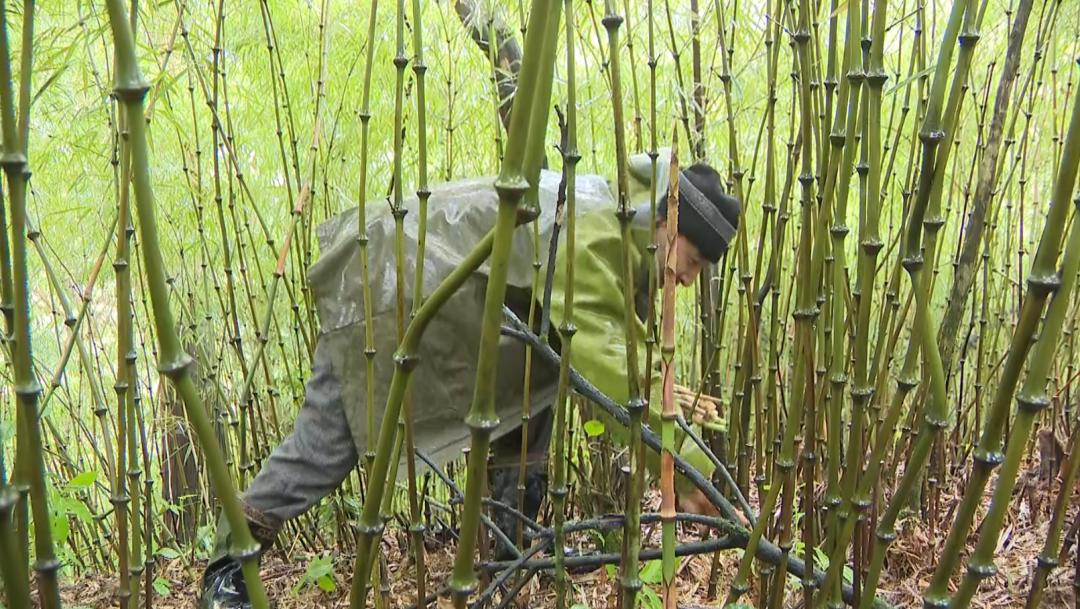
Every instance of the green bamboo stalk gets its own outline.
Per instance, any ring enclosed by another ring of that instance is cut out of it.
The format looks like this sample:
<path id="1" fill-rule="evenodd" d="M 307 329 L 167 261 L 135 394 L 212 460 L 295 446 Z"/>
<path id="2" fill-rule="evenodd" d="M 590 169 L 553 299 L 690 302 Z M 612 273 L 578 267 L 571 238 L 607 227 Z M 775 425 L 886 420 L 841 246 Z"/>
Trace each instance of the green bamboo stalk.
<path id="1" fill-rule="evenodd" d="M 17 462 L 25 468 L 34 522 L 35 562 L 33 568 L 37 575 L 39 600 L 45 609 L 58 609 L 60 605 L 57 576 L 60 565 L 54 554 L 38 405 L 41 389 L 35 374 L 30 331 L 29 286 L 26 244 L 27 221 L 26 208 L 26 185 L 29 177 L 27 131 L 21 127 L 27 123 L 30 108 L 24 92 L 32 75 L 32 45 L 22 48 L 22 71 L 20 77 L 20 105 L 16 109 L 12 80 L 11 62 L 6 19 L 6 2 L 0 5 L 0 58 L 0 115 L 3 132 L 3 153 L 0 162 L 7 181 L 11 213 L 11 273 L 13 277 L 12 305 L 12 358 L 15 393 L 23 425 L 16 427 L 20 450 Z M 23 40 L 32 39 L 34 19 L 34 3 L 28 1 L 24 5 Z M 28 526 L 24 525 L 24 535 L 28 535 Z"/>
<path id="2" fill-rule="evenodd" d="M 669 170 L 664 258 L 661 325 L 662 393 L 661 434 L 662 449 L 660 470 L 662 538 L 662 587 L 663 605 L 665 609 L 676 609 L 678 601 L 678 592 L 675 581 L 676 503 L 674 484 L 675 420 L 678 415 L 674 394 L 675 371 L 674 367 L 675 349 L 675 298 L 677 251 L 679 192 L 678 129 L 677 124 L 673 131 Z"/>
<path id="3" fill-rule="evenodd" d="M 844 320 L 846 316 L 845 293 L 848 287 L 845 271 L 847 266 L 845 243 L 850 230 L 847 224 L 847 207 L 851 170 L 856 149 L 854 133 L 859 121 L 860 96 L 864 76 L 858 65 L 861 41 L 859 7 L 857 2 L 850 4 L 847 14 L 843 67 L 844 77 L 839 86 L 836 114 L 830 140 L 830 165 L 824 192 L 826 210 L 834 208 L 832 225 L 829 230 L 832 244 L 833 261 L 831 283 L 831 352 L 829 380 L 831 390 L 826 417 L 828 430 L 827 485 L 824 499 L 827 516 L 825 551 L 830 551 L 841 519 L 840 509 L 842 493 L 840 473 L 843 401 L 847 382 Z M 843 114 L 840 108 L 846 104 Z"/>
<path id="4" fill-rule="evenodd" d="M 359 535 L 350 604 L 356 609 L 363 607 L 367 593 L 375 546 L 384 529 L 379 514 L 396 439 L 396 424 L 407 387 L 418 361 L 417 348 L 426 326 L 445 302 L 494 251 L 496 232 L 511 230 L 517 221 L 517 207 L 530 185 L 523 175 L 526 165 L 526 139 L 532 132 L 530 122 L 546 121 L 550 86 L 548 81 L 543 112 L 536 111 L 537 117 L 532 116 L 535 95 L 522 94 L 515 97 L 515 112 L 511 113 L 510 136 L 500 176 L 495 183 L 500 196 L 500 214 L 495 228 L 485 236 L 454 271 L 435 289 L 410 322 L 395 356 L 395 365 L 374 458 L 369 473 L 369 486 L 358 527 Z M 459 551 L 450 585 L 456 603 L 463 603 L 477 583 L 472 570 L 472 553 L 478 528 L 480 496 L 486 462 L 481 458 L 470 459 L 466 503 L 461 522 Z M 485 303 L 485 340 L 481 340 L 482 348 L 472 414 L 466 421 L 473 430 L 475 445 L 470 448 L 470 455 L 486 455 L 492 415 L 485 412 L 493 409 L 493 405 L 480 403 L 490 382 L 494 380 L 492 354 L 483 355 L 498 338 L 498 317 L 486 310 L 496 306 L 487 301 L 499 295 L 499 313 L 503 294 L 490 294 Z M 520 92 L 533 91 L 542 72 L 541 61 L 549 56 L 553 61 L 555 29 L 551 23 L 558 20 L 558 9 L 545 0 L 535 0 L 526 46 L 518 87 Z M 492 264 L 489 280 L 497 286 L 501 275 L 504 293 L 506 268 L 504 259 L 501 265 Z M 504 251 L 508 248 L 510 234 L 503 234 L 499 248 Z M 538 174 L 540 151 L 532 152 Z M 537 128 L 535 141 L 540 139 L 544 128 Z"/>
<path id="5" fill-rule="evenodd" d="M 130 239 L 132 235 L 130 214 L 131 146 L 127 139 L 126 118 L 120 115 L 118 123 L 121 139 L 119 152 L 120 162 L 120 177 L 116 231 L 117 249 L 113 266 L 116 274 L 118 340 L 117 341 L 115 390 L 116 396 L 116 435 L 117 465 L 114 474 L 111 502 L 114 509 L 117 529 L 119 584 L 116 593 L 121 609 L 125 609 L 130 606 L 131 587 L 130 582 L 130 548 L 129 511 L 130 499 L 126 481 L 129 453 L 128 434 L 128 420 L 129 410 L 127 400 L 132 383 L 131 368 L 128 364 L 128 357 L 134 355 L 132 324 L 133 320 L 130 271 Z"/>
<path id="6" fill-rule="evenodd" d="M 565 216 L 566 220 L 565 251 L 566 268 L 563 309 L 563 320 L 558 327 L 561 349 L 553 438 L 554 446 L 552 458 L 553 479 L 549 489 L 553 510 L 556 609 L 564 609 L 566 605 L 566 593 L 570 581 L 565 569 L 564 558 L 565 539 L 564 528 L 566 513 L 568 456 L 566 452 L 567 421 L 569 402 L 569 376 L 572 354 L 572 343 L 575 332 L 574 315 L 576 237 L 576 168 L 580 158 L 577 146 L 577 102 L 576 51 L 577 43 L 573 0 L 564 0 L 566 36 L 566 70 L 567 104 L 564 145 L 562 152 L 566 199 Z"/>
<path id="7" fill-rule="evenodd" d="M 476 589 L 477 580 L 473 568 L 473 557 L 479 521 L 481 497 L 491 432 L 498 423 L 494 397 L 502 308 L 505 297 L 509 255 L 513 231 L 518 221 L 519 206 L 528 192 L 536 189 L 550 102 L 551 82 L 561 4 L 551 0 L 534 0 L 526 36 L 524 59 L 513 110 L 501 172 L 495 183 L 499 198 L 499 207 L 495 225 L 485 300 L 473 400 L 465 420 L 471 431 L 471 444 L 464 504 L 461 521 L 460 540 L 449 585 L 455 608 L 464 609 L 469 595 Z M 532 93 L 523 97 L 523 90 Z"/>
<path id="8" fill-rule="evenodd" d="M 1071 444 L 1068 451 L 1069 459 L 1062 464 L 1059 476 L 1058 492 L 1043 548 L 1037 559 L 1037 564 L 1024 609 L 1037 609 L 1041 606 L 1042 598 L 1048 576 L 1052 570 L 1059 566 L 1059 555 L 1062 533 L 1069 504 L 1072 498 L 1075 482 L 1080 471 L 1080 434 L 1076 431 L 1080 422 L 1074 421 Z M 1069 357 L 1068 362 L 1074 361 Z"/>
<path id="9" fill-rule="evenodd" d="M 361 122 L 361 145 L 359 167 L 358 210 L 358 241 L 361 264 L 362 297 L 364 309 L 364 323 L 366 375 L 365 411 L 366 415 L 367 444 L 365 452 L 365 469 L 369 476 L 369 482 L 375 456 L 375 447 L 371 440 L 375 433 L 374 360 L 376 353 L 373 325 L 370 312 L 373 304 L 370 283 L 370 266 L 366 225 L 366 213 L 369 141 L 371 113 L 370 108 L 370 88 L 376 39 L 375 34 L 378 0 L 371 0 L 367 37 L 368 45 L 363 78 L 363 89 L 361 107 L 358 115 Z"/>
<path id="10" fill-rule="evenodd" d="M 776 572 L 783 576 L 791 546 L 790 518 L 793 499 L 794 455 L 796 437 L 802 425 L 804 402 L 817 398 L 805 389 L 812 386 L 807 377 L 813 373 L 812 366 L 814 346 L 812 332 L 814 321 L 818 315 L 818 309 L 814 302 L 817 288 L 808 281 L 798 285 L 796 309 L 793 314 L 796 326 L 795 352 L 797 353 L 792 385 L 792 398 L 788 401 L 787 420 L 781 443 L 780 454 L 775 463 L 776 471 L 759 511 L 763 514 L 772 514 L 783 489 L 782 521 L 788 522 L 778 544 L 782 552 L 781 561 Z M 800 0 L 798 27 L 792 35 L 797 51 L 797 60 L 800 77 L 798 91 L 800 115 L 801 172 L 799 178 L 801 189 L 801 222 L 800 241 L 797 252 L 799 272 L 806 277 L 810 276 L 811 269 L 813 210 L 813 125 L 815 121 L 811 108 L 809 43 L 811 38 L 809 27 L 809 4 L 804 0 Z M 749 590 L 748 579 L 755 555 L 770 519 L 762 516 L 755 525 L 723 606 L 733 603 Z M 779 583 L 776 594 L 782 594 L 783 583 Z"/>
<path id="11" fill-rule="evenodd" d="M 1060 335 L 1080 266 L 1080 216 L 1074 215 L 1059 273 L 1055 270 L 1068 206 L 1074 192 L 1080 158 L 1080 100 L 1076 98 L 1057 175 L 1042 237 L 1027 281 L 1029 294 L 1025 301 L 1050 298 L 1050 304 L 1031 358 L 1027 378 L 1016 397 L 1017 412 L 989 510 L 981 528 L 979 538 L 967 563 L 967 569 L 959 587 L 948 605 L 956 609 L 965 609 L 982 581 L 996 573 L 993 557 L 1030 434 L 1037 414 L 1050 405 L 1050 399 L 1046 391 L 1047 378 L 1058 346 Z"/>
<path id="12" fill-rule="evenodd" d="M 0 453 L 0 571 L 7 600 L 13 607 L 31 607 L 29 581 L 19 545 L 17 532 L 14 528 L 13 512 L 18 500 L 18 493 L 13 486 L 9 485 L 2 455 Z"/>
<path id="13" fill-rule="evenodd" d="M 864 138 L 860 163 L 858 170 L 862 187 L 860 191 L 864 199 L 859 222 L 859 248 L 857 286 L 859 297 L 854 321 L 855 333 L 853 352 L 852 421 L 848 444 L 848 461 L 841 483 L 846 501 L 840 506 L 838 524 L 859 526 L 870 503 L 857 496 L 865 453 L 864 438 L 869 417 L 868 410 L 873 394 L 869 355 L 871 316 L 877 256 L 883 246 L 878 230 L 880 211 L 879 200 L 881 168 L 881 132 L 880 117 L 882 89 L 887 78 L 881 58 L 884 38 L 884 25 L 887 7 L 885 2 L 875 3 L 872 29 L 866 32 L 869 45 L 863 45 L 863 82 L 866 87 L 866 96 L 861 101 L 864 111 L 862 119 Z M 844 562 L 848 544 L 839 528 L 835 532 L 830 560 L 830 571 L 836 571 Z M 861 16 L 864 21 L 870 18 L 869 14 Z M 831 591 L 827 583 L 825 590 Z"/>
<path id="14" fill-rule="evenodd" d="M 983 423 L 983 429 L 978 446 L 973 454 L 973 469 L 965 487 L 965 491 L 945 544 L 945 549 L 929 586 L 924 594 L 924 605 L 931 607 L 944 605 L 948 599 L 948 583 L 960 557 L 948 554 L 948 549 L 956 550 L 965 544 L 977 507 L 994 468 L 1003 462 L 1002 445 L 1002 430 L 1008 418 L 1009 402 L 1017 383 L 1041 314 L 1042 307 L 1050 293 L 1029 283 L 1027 296 L 1023 302 L 1008 354 L 994 399 Z M 1059 214 L 1056 227 L 1051 227 L 1052 217 L 1048 216 L 1043 239 L 1052 238 L 1053 234 L 1047 235 L 1045 231 L 1049 229 L 1057 230 L 1055 243 L 1060 243 L 1061 234 L 1064 229 L 1065 209 L 1064 205 Z M 1052 259 L 1042 264 L 1053 264 Z M 1045 272 L 1045 268 L 1036 270 Z"/>
<path id="15" fill-rule="evenodd" d="M 947 424 L 948 415 L 944 371 L 932 316 L 928 303 L 931 296 L 931 276 L 922 276 L 924 257 L 935 259 L 936 236 L 944 221 L 940 214 L 941 196 L 940 187 L 935 190 L 934 181 L 943 179 L 944 165 L 948 159 L 948 148 L 938 157 L 934 156 L 938 143 L 953 133 L 958 108 L 959 82 L 965 80 L 971 49 L 977 39 L 973 29 L 977 24 L 974 5 L 969 2 L 966 7 L 954 5 L 939 58 L 920 138 L 923 146 L 923 154 L 918 191 L 908 221 L 903 264 L 911 279 L 916 302 L 915 320 L 929 383 L 928 404 L 922 409 L 922 426 L 893 499 L 878 523 L 866 585 L 867 595 L 875 592 L 887 548 L 896 537 L 894 525 L 902 505 L 909 499 L 911 490 L 922 476 L 921 470 L 932 446 Z M 954 29 L 967 9 L 963 35 L 959 36 L 961 50 L 953 89 L 942 118 L 941 105 L 953 43 Z M 921 238 L 925 232 L 925 246 Z"/>
<path id="16" fill-rule="evenodd" d="M 612 102 L 616 171 L 616 215 L 619 219 L 622 250 L 622 266 L 624 321 L 628 391 L 627 408 L 631 415 L 629 446 L 631 483 L 627 489 L 626 519 L 624 529 L 624 544 L 619 575 L 623 607 L 632 608 L 641 585 L 639 577 L 637 556 L 640 548 L 640 497 L 634 494 L 641 490 L 637 481 L 645 465 L 640 436 L 640 425 L 649 398 L 642 396 L 640 385 L 634 300 L 634 271 L 631 267 L 630 256 L 632 241 L 630 229 L 633 211 L 629 206 L 626 144 L 624 127 L 619 32 L 624 20 L 617 12 L 615 4 L 612 0 L 606 0 L 602 23 L 607 33 L 608 73 Z"/>
<path id="17" fill-rule="evenodd" d="M 413 28 L 413 47 L 414 57 L 413 68 L 416 86 L 417 123 L 418 181 L 416 194 L 419 200 L 416 259 L 412 299 L 412 315 L 416 314 L 422 304 L 428 204 L 431 193 L 428 186 L 425 79 L 426 66 L 424 62 L 422 18 L 420 0 L 412 0 Z M 426 576 L 424 560 L 424 525 L 421 515 L 417 486 L 415 443 L 410 399 L 405 404 L 405 442 L 410 518 L 409 529 L 416 576 L 417 607 L 426 607 Z"/>
<path id="18" fill-rule="evenodd" d="M 904 267 L 911 277 L 916 299 L 916 311 L 913 335 L 918 337 L 930 380 L 930 405 L 923 414 L 923 429 L 907 462 L 904 476 L 896 490 L 892 501 L 879 522 L 873 552 L 883 554 L 886 546 L 895 536 L 892 528 L 903 502 L 910 497 L 910 490 L 921 477 L 921 471 L 934 439 L 946 422 L 944 373 L 937 344 L 936 333 L 929 329 L 932 323 L 927 301 L 930 295 L 921 291 L 921 266 L 923 261 L 921 243 L 923 220 L 927 213 L 934 170 L 934 151 L 944 135 L 941 119 L 943 98 L 953 49 L 967 4 L 965 0 L 954 3 L 939 55 L 933 86 L 920 135 L 923 146 L 922 168 L 919 193 L 909 216 L 906 234 Z M 869 160 L 871 176 L 878 175 L 873 168 L 880 167 L 880 91 L 886 78 L 883 68 L 881 45 L 871 45 L 870 70 L 868 77 L 869 93 L 873 100 L 868 117 L 869 151 L 874 157 Z M 824 587 L 828 591 L 838 582 L 844 561 L 842 551 L 848 545 L 858 519 L 849 518 L 839 532 Z M 876 202 L 880 188 L 875 178 L 869 185 L 868 192 L 875 200 L 866 204 L 867 214 L 874 214 L 864 223 L 864 230 L 872 225 L 875 237 L 877 228 Z M 854 497 L 855 506 L 869 507 L 869 493 L 875 477 L 868 472 Z M 939 200 L 934 202 L 927 228 L 929 234 L 939 229 Z M 875 31 L 884 32 L 884 15 L 875 14 Z M 863 300 L 869 300 L 873 295 L 869 286 L 861 290 Z M 861 280 L 873 271 L 873 266 L 859 276 Z M 862 602 L 868 602 L 874 595 L 865 594 Z M 865 385 L 866 394 L 872 393 L 872 385 Z M 864 239 L 864 251 L 872 240 Z M 860 359 L 856 354 L 857 379 Z M 869 468 L 876 469 L 876 463 L 871 461 Z M 877 239 L 877 250 L 882 246 Z"/>
<path id="19" fill-rule="evenodd" d="M 107 6 L 114 40 L 116 63 L 114 95 L 124 108 L 130 135 L 133 183 L 147 286 L 150 294 L 159 345 L 159 370 L 172 381 L 187 410 L 188 417 L 200 439 L 214 486 L 218 489 L 233 535 L 232 554 L 242 562 L 248 591 L 255 609 L 265 609 L 268 604 L 265 592 L 258 575 L 258 545 L 251 536 L 236 493 L 197 390 L 190 375 L 191 358 L 181 349 L 169 303 L 153 205 L 153 194 L 149 173 L 149 159 L 144 112 L 144 103 L 148 87 L 138 67 L 133 36 L 123 4 L 120 0 L 109 0 Z"/>
<path id="20" fill-rule="evenodd" d="M 463 261 L 431 294 L 412 319 L 394 358 L 395 368 L 389 388 L 383 423 L 380 427 L 375 453 L 368 475 L 369 484 L 358 527 L 357 555 L 350 600 L 353 607 L 364 607 L 378 540 L 384 528 L 380 513 L 397 438 L 397 420 L 400 415 L 405 391 L 418 362 L 417 348 L 424 331 L 438 310 L 489 256 L 493 243 L 493 232 L 489 232 L 466 257 Z"/>

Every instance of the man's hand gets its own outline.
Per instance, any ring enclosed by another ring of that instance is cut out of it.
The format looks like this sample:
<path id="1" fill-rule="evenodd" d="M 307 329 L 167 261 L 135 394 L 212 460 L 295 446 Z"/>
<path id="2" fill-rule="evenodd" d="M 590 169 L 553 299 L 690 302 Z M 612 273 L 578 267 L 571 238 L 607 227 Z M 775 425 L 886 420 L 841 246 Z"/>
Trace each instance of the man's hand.
<path id="1" fill-rule="evenodd" d="M 699 394 L 694 390 L 677 384 L 674 388 L 675 397 L 686 418 L 695 424 L 710 423 L 719 419 L 719 401 L 714 397 L 704 394 Z"/>
<path id="2" fill-rule="evenodd" d="M 676 498 L 678 511 L 700 515 L 714 517 L 720 517 L 721 515 L 718 509 L 707 497 L 701 489 L 695 489 L 689 493 L 679 493 Z M 749 523 L 742 513 L 738 514 L 738 525 L 745 527 L 749 527 Z"/>

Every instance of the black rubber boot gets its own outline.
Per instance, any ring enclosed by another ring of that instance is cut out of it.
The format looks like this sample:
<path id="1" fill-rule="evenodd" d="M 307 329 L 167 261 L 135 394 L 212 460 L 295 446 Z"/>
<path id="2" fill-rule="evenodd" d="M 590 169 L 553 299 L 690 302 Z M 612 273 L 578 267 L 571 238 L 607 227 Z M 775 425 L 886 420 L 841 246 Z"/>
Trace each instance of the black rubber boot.
<path id="1" fill-rule="evenodd" d="M 250 609 L 251 605 L 240 562 L 227 554 L 231 535 L 226 520 L 222 517 L 219 521 L 218 537 L 215 552 L 203 574 L 202 590 L 198 604 L 198 609 Z M 280 524 L 259 511 L 244 504 L 244 512 L 247 519 L 250 532 L 260 547 L 259 559 L 274 543 Z"/>
<path id="2" fill-rule="evenodd" d="M 535 521 L 538 515 L 541 503 L 547 490 L 547 475 L 545 463 L 526 466 L 524 501 L 519 510 L 531 520 Z M 515 467 L 494 467 L 489 470 L 489 482 L 492 499 L 512 508 L 518 509 L 518 484 L 519 470 Z M 520 518 L 506 510 L 497 507 L 491 510 L 492 520 L 495 524 L 511 541 L 516 542 L 519 530 L 523 525 Z M 504 543 L 496 542 L 495 560 L 511 560 L 516 557 L 512 548 L 506 547 Z"/>
<path id="3" fill-rule="evenodd" d="M 202 593 L 199 604 L 199 609 L 250 609 L 251 605 L 243 575 L 240 563 L 231 557 L 225 557 L 209 564 L 204 572 L 203 578 Z"/>

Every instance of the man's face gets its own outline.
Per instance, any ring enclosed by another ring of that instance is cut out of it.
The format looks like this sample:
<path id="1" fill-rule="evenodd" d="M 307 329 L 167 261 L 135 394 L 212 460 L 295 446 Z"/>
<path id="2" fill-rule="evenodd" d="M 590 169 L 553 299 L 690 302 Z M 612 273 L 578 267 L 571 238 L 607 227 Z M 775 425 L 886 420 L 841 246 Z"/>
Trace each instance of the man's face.
<path id="1" fill-rule="evenodd" d="M 696 245 L 680 233 L 677 237 L 676 264 L 676 280 L 679 285 L 686 287 L 693 285 L 706 262 Z"/>
<path id="2" fill-rule="evenodd" d="M 679 234 L 676 239 L 677 244 L 675 274 L 677 284 L 686 287 L 693 285 L 701 271 L 707 262 L 696 245 L 684 235 Z M 662 222 L 658 227 L 657 239 L 659 246 L 657 250 L 658 262 L 661 269 L 660 277 L 662 282 L 663 275 L 662 271 L 666 248 L 666 227 Z"/>

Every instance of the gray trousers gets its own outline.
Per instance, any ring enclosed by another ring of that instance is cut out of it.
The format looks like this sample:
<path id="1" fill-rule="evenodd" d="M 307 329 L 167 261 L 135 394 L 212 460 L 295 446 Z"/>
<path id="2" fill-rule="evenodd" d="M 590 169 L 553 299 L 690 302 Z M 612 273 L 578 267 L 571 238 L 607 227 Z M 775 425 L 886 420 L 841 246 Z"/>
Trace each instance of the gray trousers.
<path id="1" fill-rule="evenodd" d="M 306 384 L 304 403 L 297 414 L 292 432 L 274 449 L 242 497 L 245 509 L 257 540 L 266 547 L 271 544 L 275 535 L 285 521 L 301 515 L 339 487 L 358 462 L 359 455 L 353 440 L 345 412 L 339 384 L 328 358 L 317 347 L 311 375 Z M 552 408 L 545 408 L 531 418 L 529 429 L 529 457 L 530 462 L 545 461 L 553 424 Z M 518 462 L 522 431 L 521 427 L 491 442 L 495 467 L 505 467 Z M 213 561 L 225 556 L 228 550 L 229 528 L 223 516 L 219 521 Z"/>

